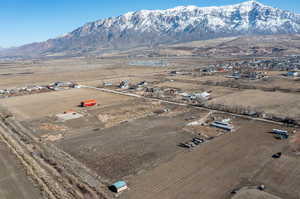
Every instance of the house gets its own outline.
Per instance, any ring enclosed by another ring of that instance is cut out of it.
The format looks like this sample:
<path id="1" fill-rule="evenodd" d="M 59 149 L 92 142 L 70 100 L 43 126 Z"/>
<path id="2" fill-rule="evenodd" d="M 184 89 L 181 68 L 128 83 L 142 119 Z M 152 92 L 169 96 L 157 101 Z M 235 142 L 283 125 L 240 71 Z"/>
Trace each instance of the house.
<path id="1" fill-rule="evenodd" d="M 206 92 L 201 92 L 203 93 L 188 94 L 190 93 L 180 93 L 180 94 L 184 99 L 189 100 L 209 100 L 210 98 L 210 93 Z"/>
<path id="2" fill-rule="evenodd" d="M 71 82 L 55 82 L 53 85 L 56 87 L 72 87 L 73 85 L 73 83 Z"/>
<path id="3" fill-rule="evenodd" d="M 204 68 L 199 71 L 201 72 L 208 73 L 212 73 L 216 72 L 215 68 L 211 67 L 207 67 L 209 68 Z"/>
<path id="4" fill-rule="evenodd" d="M 195 95 L 196 99 L 205 100 L 209 100 L 210 98 L 210 93 L 206 92 L 201 92 L 203 93 L 196 93 Z"/>
<path id="5" fill-rule="evenodd" d="M 119 86 L 119 88 L 127 89 L 129 86 L 128 80 L 125 80 L 121 82 Z"/>

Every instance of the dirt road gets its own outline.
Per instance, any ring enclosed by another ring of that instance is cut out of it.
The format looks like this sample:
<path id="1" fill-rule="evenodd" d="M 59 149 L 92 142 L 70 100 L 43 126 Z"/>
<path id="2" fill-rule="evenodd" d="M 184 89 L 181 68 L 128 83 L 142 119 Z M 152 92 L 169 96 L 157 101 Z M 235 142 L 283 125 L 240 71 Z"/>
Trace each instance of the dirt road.
<path id="1" fill-rule="evenodd" d="M 36 185 L 40 188 L 42 196 L 41 198 L 54 199 L 63 198 L 67 199 L 80 198 L 106 198 L 100 187 L 105 187 L 90 170 L 68 155 L 58 149 L 49 143 L 40 143 L 39 139 L 33 136 L 31 132 L 20 123 L 13 118 L 11 114 L 4 110 L 1 110 L 0 115 L 0 138 L 6 145 L 16 156 L 29 176 L 33 179 Z M 24 186 L 21 185 L 20 188 Z"/>
<path id="2" fill-rule="evenodd" d="M 86 88 L 98 90 L 103 92 L 116 94 L 119 95 L 127 96 L 145 99 L 148 100 L 157 101 L 171 104 L 181 106 L 187 106 L 190 104 L 184 103 L 180 103 L 162 99 L 159 99 L 148 97 L 143 96 L 135 94 L 124 92 L 112 90 L 111 89 L 99 88 L 91 86 L 81 85 L 82 88 Z M 279 124 L 279 125 L 283 124 L 283 123 L 270 120 L 266 119 L 248 116 L 239 114 L 231 113 L 219 110 L 216 110 L 204 107 L 192 106 L 195 108 L 200 110 L 213 111 L 220 113 L 224 113 L 232 116 L 236 116 L 242 118 L 260 121 L 275 124 Z"/>
<path id="3" fill-rule="evenodd" d="M 3 199 L 37 199 L 41 198 L 40 194 L 38 189 L 33 186 L 33 184 L 27 177 L 24 170 L 13 154 L 8 149 L 4 143 L 0 140 L 0 198 Z"/>

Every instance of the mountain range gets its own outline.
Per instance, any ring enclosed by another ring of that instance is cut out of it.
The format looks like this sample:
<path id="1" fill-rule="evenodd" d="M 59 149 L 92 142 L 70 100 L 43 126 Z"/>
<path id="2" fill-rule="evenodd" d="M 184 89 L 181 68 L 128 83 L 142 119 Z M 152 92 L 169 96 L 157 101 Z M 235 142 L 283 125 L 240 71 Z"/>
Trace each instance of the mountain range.
<path id="1" fill-rule="evenodd" d="M 103 52 L 108 49 L 125 49 L 142 46 L 152 47 L 162 44 L 170 44 L 189 41 L 200 40 L 222 37 L 245 35 L 287 34 L 295 34 L 300 33 L 300 15 L 298 14 L 264 5 L 256 1 L 247 1 L 242 3 L 233 5 L 214 7 L 181 6 L 165 10 L 142 10 L 134 12 L 130 12 L 120 16 L 100 20 L 88 23 L 67 34 L 44 42 L 28 44 L 20 47 L 5 51 L 4 55 L 35 56 L 42 56 L 56 54 L 70 55 L 83 54 L 94 52 Z"/>

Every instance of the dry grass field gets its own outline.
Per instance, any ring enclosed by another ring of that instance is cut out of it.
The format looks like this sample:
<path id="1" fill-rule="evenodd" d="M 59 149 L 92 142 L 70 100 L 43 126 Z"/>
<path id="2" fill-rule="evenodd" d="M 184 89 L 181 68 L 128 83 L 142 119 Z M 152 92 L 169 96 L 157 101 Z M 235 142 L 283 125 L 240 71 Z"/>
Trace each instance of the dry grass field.
<path id="1" fill-rule="evenodd" d="M 299 113 L 300 105 L 300 99 L 299 94 L 288 93 L 278 92 L 265 92 L 257 90 L 245 90 L 243 91 L 234 93 L 217 98 L 211 101 L 212 103 L 216 103 L 230 105 L 239 105 L 247 107 L 248 106 L 255 108 L 256 110 L 260 110 L 264 111 L 268 113 L 273 113 L 277 115 L 288 116 L 293 118 L 300 119 L 300 111 Z"/>
<path id="2" fill-rule="evenodd" d="M 274 195 L 270 194 L 266 192 L 255 189 L 245 189 L 247 190 L 242 190 L 232 197 L 232 199 L 279 199 L 281 198 Z"/>
<path id="3" fill-rule="evenodd" d="M 276 172 L 279 168 L 272 164 L 281 164 L 272 159 L 272 154 L 285 149 L 286 143 L 277 141 L 271 134 L 267 133 L 273 128 L 279 128 L 273 125 L 257 122 L 244 120 L 240 120 L 235 123 L 240 127 L 236 132 L 224 135 L 192 151 L 179 154 L 171 160 L 162 164 L 150 171 L 136 176 L 133 176 L 128 179 L 131 190 L 125 193 L 121 198 L 128 198 L 133 199 L 142 197 L 147 199 L 158 198 L 170 199 L 189 198 L 201 198 L 205 199 L 218 198 L 226 198 L 230 196 L 231 190 L 248 185 L 258 185 L 263 182 L 273 194 L 281 196 L 278 192 L 284 191 L 284 198 L 298 198 L 300 193 L 298 187 L 299 179 L 294 166 L 290 167 L 287 164 L 298 165 L 298 159 L 292 159 L 284 164 L 289 168 L 280 173 Z M 286 183 L 284 187 L 278 188 L 279 185 L 268 178 L 279 178 Z M 283 159 L 279 161 L 285 161 L 285 157 Z"/>
<path id="4" fill-rule="evenodd" d="M 162 88 L 171 88 L 180 89 L 187 92 L 190 91 L 196 90 L 199 89 L 200 86 L 196 84 L 190 83 L 185 83 L 174 81 L 169 81 L 161 83 L 154 85 Z"/>
<path id="5" fill-rule="evenodd" d="M 299 149 L 299 135 L 294 133 L 288 140 L 277 140 L 269 132 L 274 128 L 283 128 L 291 131 L 295 129 L 277 124 L 241 118 L 233 115 L 212 113 L 218 119 L 231 118 L 236 130 L 230 134 L 209 126 L 187 126 L 190 122 L 197 121 L 207 115 L 210 110 L 204 110 L 198 107 L 132 97 L 85 88 L 80 88 L 27 95 L 0 99 L 0 104 L 9 110 L 42 141 L 50 142 L 75 158 L 93 171 L 108 185 L 117 180 L 125 180 L 131 188 L 117 197 L 124 199 L 180 199 L 185 198 L 192 199 L 255 198 L 259 199 L 266 198 L 270 199 L 281 198 L 294 199 L 300 197 L 299 185 L 299 157 L 296 153 Z M 108 55 L 103 58 L 75 58 L 51 60 L 21 61 L 0 65 L 0 89 L 18 87 L 35 84 L 46 84 L 58 81 L 74 81 L 82 85 L 97 86 L 110 81 L 115 85 L 107 88 L 119 90 L 116 86 L 121 80 L 128 80 L 132 85 L 144 80 L 148 82 L 149 87 L 176 88 L 189 93 L 211 91 L 212 100 L 207 102 L 229 105 L 249 106 L 267 112 L 296 118 L 300 121 L 300 99 L 298 93 L 272 92 L 204 85 L 206 81 L 218 82 L 229 80 L 219 73 L 211 76 L 185 75 L 170 75 L 170 70 L 191 71 L 226 59 L 219 57 L 179 57 L 163 58 L 170 63 L 167 67 L 154 67 L 128 66 L 129 58 L 116 57 L 112 58 Z M 24 189 L 18 188 L 27 182 L 23 174 L 18 174 L 19 182 L 12 173 L 21 170 L 13 160 L 8 164 L 0 157 L 0 161 L 3 165 L 0 170 L 0 198 L 5 194 L 13 198 L 38 198 L 34 190 L 27 184 Z M 183 51 L 175 49 L 187 45 L 194 47 L 206 47 L 229 44 L 236 45 L 242 41 L 237 38 L 228 38 L 213 41 L 188 43 L 170 46 L 165 50 L 174 50 L 185 55 Z M 249 85 L 260 85 L 268 87 L 279 86 L 286 88 L 298 87 L 298 82 L 283 78 L 276 78 L 280 74 L 273 72 L 274 80 L 269 82 L 256 81 L 248 82 Z M 190 150 L 179 145 L 190 141 L 197 136 L 216 137 Z M 229 193 L 234 189 L 254 185 L 265 184 L 267 192 L 245 191 L 233 196 Z M 70 110 L 80 113 L 82 117 L 66 121 L 59 121 L 55 115 Z M 78 107 L 81 101 L 86 99 L 96 99 L 99 105 L 92 107 Z M 283 152 L 282 159 L 272 159 L 272 153 Z M 123 92 L 142 93 L 143 91 L 121 89 Z M 8 151 L 2 150 L 0 141 L 0 153 L 6 155 Z M 9 185 L 16 188 L 11 193 Z M 9 168 L 9 164 L 15 165 Z"/>
<path id="6" fill-rule="evenodd" d="M 175 80 L 179 82 L 187 82 L 200 84 L 207 81 L 212 81 L 216 82 L 228 80 L 229 79 L 225 77 L 223 73 L 219 73 L 221 74 L 217 74 L 202 76 L 184 75 L 171 76 L 167 76 L 167 78 Z"/>
<path id="7" fill-rule="evenodd" d="M 106 79 L 123 78 L 133 77 L 137 75 L 148 75 L 154 73 L 160 73 L 169 69 L 166 67 L 149 67 L 127 66 L 130 60 L 118 59 L 101 59 L 77 58 L 70 59 L 48 60 L 42 60 L 33 62 L 25 61 L 24 62 L 0 63 L 0 89 L 19 87 L 27 85 L 36 85 L 47 84 L 58 81 L 72 81 L 81 83 L 84 82 L 97 81 L 101 82 Z"/>
<path id="8" fill-rule="evenodd" d="M 277 76 L 275 77 L 269 81 L 254 81 L 253 83 L 250 81 L 246 82 L 250 85 L 253 85 L 258 86 L 264 88 L 276 88 L 291 89 L 300 88 L 300 82 L 298 78 L 288 78 Z"/>
<path id="9" fill-rule="evenodd" d="M 100 91 L 88 89 L 72 89 L 68 90 L 53 92 L 36 94 L 17 97 L 8 98 L 0 99 L 1 104 L 6 107 L 14 113 L 19 119 L 24 120 L 31 120 L 64 112 L 70 110 L 79 110 L 82 108 L 78 107 L 81 101 L 88 99 L 96 99 L 99 107 L 103 107 L 112 104 L 117 103 L 124 102 L 131 99 L 130 97 L 123 96 L 100 92 Z"/>
<path id="10" fill-rule="evenodd" d="M 206 112 L 202 112 L 189 110 L 178 114 L 175 116 L 153 114 L 127 121 L 115 126 L 107 128 L 90 129 L 84 128 L 74 130 L 80 132 L 73 136 L 68 136 L 58 142 L 57 145 L 95 170 L 101 176 L 106 178 L 111 181 L 135 175 L 139 173 L 145 172 L 151 168 L 158 166 L 161 162 L 165 162 L 174 157 L 177 153 L 182 152 L 182 148 L 178 147 L 179 143 L 191 139 L 194 135 L 191 133 L 183 131 L 183 128 L 187 123 L 185 119 L 193 115 L 199 117 Z M 172 107 L 167 107 L 172 111 Z"/>

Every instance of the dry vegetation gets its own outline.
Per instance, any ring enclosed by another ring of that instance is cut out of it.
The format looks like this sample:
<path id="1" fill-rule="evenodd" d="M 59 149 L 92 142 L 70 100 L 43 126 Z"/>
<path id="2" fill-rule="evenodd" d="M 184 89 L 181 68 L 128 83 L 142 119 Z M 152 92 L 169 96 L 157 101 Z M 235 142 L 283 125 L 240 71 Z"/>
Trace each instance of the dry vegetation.
<path id="1" fill-rule="evenodd" d="M 285 198 L 290 199 L 299 198 L 300 174 L 299 166 L 300 134 L 291 132 L 300 128 L 283 126 L 277 123 L 245 119 L 225 113 L 220 114 L 217 110 L 245 115 L 247 110 L 253 110 L 261 114 L 265 113 L 284 118 L 289 117 L 300 121 L 300 102 L 299 93 L 292 89 L 299 89 L 299 82 L 280 76 L 280 71 L 268 72 L 271 77 L 269 81 L 234 80 L 229 82 L 224 73 L 204 75 L 200 74 L 200 69 L 208 65 L 236 60 L 243 61 L 252 57 L 237 56 L 218 54 L 229 49 L 236 50 L 237 45 L 246 56 L 248 49 L 255 46 L 263 50 L 276 46 L 282 48 L 291 47 L 283 52 L 297 52 L 298 36 L 293 37 L 279 36 L 278 42 L 273 46 L 274 38 L 269 36 L 262 43 L 261 38 L 228 38 L 171 45 L 162 47 L 154 60 L 163 60 L 170 64 L 166 67 L 127 66 L 130 60 L 149 60 L 153 58 L 127 58 L 142 54 L 146 56 L 157 51 L 144 48 L 131 50 L 121 53 L 117 52 L 100 57 L 57 59 L 51 60 L 19 61 L 0 64 L 0 89 L 36 84 L 40 85 L 58 81 L 73 81 L 83 85 L 102 86 L 104 82 L 112 82 L 114 85 L 106 88 L 133 94 L 146 94 L 146 89 L 121 89 L 116 86 L 123 80 L 129 80 L 130 85 L 146 80 L 149 88 L 158 88 L 163 94 L 162 100 L 177 101 L 184 104 L 169 103 L 151 99 L 143 96 L 160 97 L 159 95 L 144 95 L 140 98 L 85 88 L 40 93 L 0 99 L 0 103 L 13 114 L 12 123 L 22 121 L 23 128 L 9 131 L 12 135 L 29 127 L 18 141 L 24 148 L 24 153 L 32 162 L 36 162 L 31 153 L 34 148 L 41 150 L 43 155 L 37 159 L 48 167 L 45 176 L 50 175 L 53 182 L 63 185 L 57 191 L 76 190 L 74 194 L 83 195 L 87 192 L 96 190 L 105 193 L 110 198 L 115 197 L 108 190 L 106 186 L 118 180 L 122 179 L 127 181 L 131 189 L 117 196 L 122 199 L 161 198 L 201 198 L 206 199 L 217 198 Z M 195 93 L 210 91 L 212 99 L 204 103 L 197 103 L 183 99 L 182 95 L 166 92 L 174 87 L 178 92 Z M 211 121 L 231 118 L 236 131 L 229 133 L 209 126 Z M 255 190 L 247 190 L 232 197 L 231 190 L 249 185 L 254 186 L 265 183 L 267 192 L 259 192 Z M 196 137 L 214 138 L 192 149 L 180 147 L 180 143 L 188 142 Z M 89 181 L 80 171 L 91 171 L 92 176 L 99 180 L 102 184 L 91 190 L 85 190 L 90 186 L 82 182 Z M 72 110 L 81 114 L 81 118 L 65 121 L 58 120 L 54 115 Z M 290 136 L 288 140 L 277 140 L 269 132 L 274 128 L 289 130 Z M 30 197 L 16 188 L 16 194 L 10 198 L 31 198 L 37 198 L 30 187 L 25 187 Z M 92 107 L 79 107 L 80 102 L 86 99 L 96 99 L 99 105 Z M 7 178 L 2 171 L 21 171 L 18 167 L 11 169 L 4 163 L 0 170 L 0 177 Z M 272 153 L 283 152 L 282 159 L 272 159 Z M 13 177 L 8 180 L 12 187 L 18 187 L 18 183 Z M 204 125 L 188 125 L 189 123 L 205 119 Z M 217 56 L 201 57 L 205 51 Z M 174 70 L 184 72 L 184 74 L 169 75 Z M 9 189 L 0 183 L 0 199 L 2 195 L 1 189 Z M 278 88 L 271 92 L 262 88 Z M 26 181 L 20 173 L 21 184 Z M 211 109 L 204 109 L 198 106 L 205 106 Z M 3 135 L 11 135 L 4 130 Z M 93 198 L 86 194 L 84 198 Z M 178 54 L 182 57 L 171 57 Z M 289 93 L 282 89 L 290 89 Z M 13 165 L 17 164 L 13 161 L 9 161 Z M 188 57 L 195 54 L 200 56 Z"/>
<path id="2" fill-rule="evenodd" d="M 300 107 L 300 99 L 298 94 L 285 93 L 279 92 L 265 92 L 257 90 L 246 90 L 244 91 L 238 92 L 220 97 L 215 99 L 210 102 L 213 103 L 229 105 L 239 105 L 245 107 L 250 107 L 256 110 L 260 110 L 269 113 L 282 116 L 286 116 L 300 120 L 300 115 L 299 111 Z"/>
<path id="3" fill-rule="evenodd" d="M 102 109 L 98 109 L 96 114 L 98 119 L 105 124 L 105 127 L 108 128 L 124 122 L 132 121 L 137 119 L 153 115 L 155 111 L 163 109 L 163 107 L 160 103 L 156 102 L 134 102 L 134 105 L 122 104 L 117 107 L 112 108 L 112 107 Z"/>
<path id="4" fill-rule="evenodd" d="M 71 90 L 59 91 L 51 93 L 44 93 L 10 98 L 2 99 L 0 103 L 7 107 L 22 120 L 29 119 L 37 119 L 43 117 L 60 113 L 70 110 L 82 110 L 79 106 L 81 101 L 88 99 L 96 99 L 99 106 L 104 107 L 111 104 L 115 103 L 124 102 L 131 99 L 128 97 L 120 96 L 107 93 L 103 93 L 95 90 L 83 89 L 73 89 Z"/>

